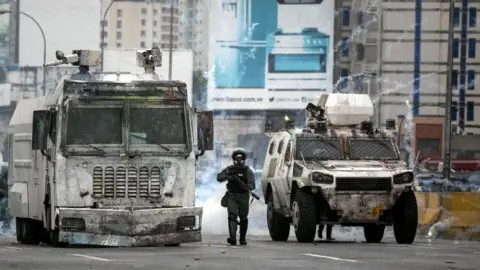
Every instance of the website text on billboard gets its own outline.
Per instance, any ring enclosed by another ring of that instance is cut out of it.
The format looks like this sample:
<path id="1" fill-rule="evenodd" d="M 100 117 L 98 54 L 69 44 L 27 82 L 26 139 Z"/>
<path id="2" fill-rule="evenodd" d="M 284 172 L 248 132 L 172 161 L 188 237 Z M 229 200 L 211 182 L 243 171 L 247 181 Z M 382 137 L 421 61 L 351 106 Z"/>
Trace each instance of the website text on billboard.
<path id="1" fill-rule="evenodd" d="M 209 107 L 213 109 L 252 109 L 247 104 L 255 101 L 257 109 L 272 109 L 285 108 L 286 104 L 272 104 L 272 98 L 286 102 L 288 97 L 301 99 L 290 104 L 292 109 L 303 109 L 306 105 L 304 101 L 319 98 L 321 94 L 332 92 L 333 87 L 334 9 L 334 0 L 287 1 L 283 0 L 220 0 L 211 2 L 210 15 L 217 23 L 211 25 L 212 42 L 210 46 L 210 62 L 214 79 L 208 82 Z"/>
<path id="2" fill-rule="evenodd" d="M 244 97 L 246 98 L 238 97 L 217 97 L 213 98 L 214 103 L 215 102 L 263 102 L 263 98 L 261 97 Z"/>

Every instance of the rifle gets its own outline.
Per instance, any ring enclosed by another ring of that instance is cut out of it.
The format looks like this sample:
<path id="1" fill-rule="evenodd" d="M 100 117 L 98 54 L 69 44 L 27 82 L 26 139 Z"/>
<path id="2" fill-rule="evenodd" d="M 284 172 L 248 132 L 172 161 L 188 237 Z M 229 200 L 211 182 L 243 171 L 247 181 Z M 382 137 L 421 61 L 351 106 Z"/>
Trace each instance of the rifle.
<path id="1" fill-rule="evenodd" d="M 246 190 L 251 196 L 257 200 L 260 200 L 260 197 L 251 191 L 249 187 L 235 175 L 231 175 L 236 181 L 236 182 L 240 184 L 240 186 Z"/>

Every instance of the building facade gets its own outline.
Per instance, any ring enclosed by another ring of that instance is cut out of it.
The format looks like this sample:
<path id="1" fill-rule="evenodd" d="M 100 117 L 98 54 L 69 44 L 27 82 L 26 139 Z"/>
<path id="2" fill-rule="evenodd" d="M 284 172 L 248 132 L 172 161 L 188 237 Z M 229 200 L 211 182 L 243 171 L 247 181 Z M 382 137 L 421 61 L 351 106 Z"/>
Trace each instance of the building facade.
<path id="1" fill-rule="evenodd" d="M 428 115 L 436 115 L 440 116 L 445 114 L 445 96 L 447 85 L 447 69 L 449 14 L 449 1 L 445 0 L 380 1 L 368 0 L 342 1 L 341 27 L 342 39 L 341 76 L 349 76 L 348 89 L 369 92 L 376 103 L 375 122 L 384 124 L 386 119 L 408 114 L 409 109 L 405 101 L 410 102 L 413 116 Z M 452 113 L 454 132 L 476 133 L 480 132 L 480 113 L 476 108 L 480 103 L 479 94 L 475 92 L 480 90 L 480 84 L 476 78 L 479 72 L 480 58 L 476 53 L 477 41 L 480 37 L 479 27 L 477 23 L 477 13 L 480 6 L 479 1 L 456 0 L 454 14 L 453 69 L 452 75 L 453 103 L 457 110 Z"/>
<path id="2" fill-rule="evenodd" d="M 168 50 L 170 46 L 170 38 L 171 6 L 172 1 L 168 0 L 117 0 L 113 2 L 110 0 L 102 0 L 101 18 L 106 18 L 99 23 L 103 26 L 103 34 L 101 29 L 100 36 L 104 34 L 104 42 L 103 46 L 107 48 L 150 48 L 153 46 L 157 46 L 163 50 Z M 208 18 L 204 14 L 208 14 L 203 0 L 173 0 L 173 30 L 172 41 L 173 49 L 190 49 L 194 50 L 195 64 L 196 69 L 206 70 L 208 66 L 208 62 L 202 58 L 208 53 Z M 110 9 L 106 12 L 109 5 Z"/>

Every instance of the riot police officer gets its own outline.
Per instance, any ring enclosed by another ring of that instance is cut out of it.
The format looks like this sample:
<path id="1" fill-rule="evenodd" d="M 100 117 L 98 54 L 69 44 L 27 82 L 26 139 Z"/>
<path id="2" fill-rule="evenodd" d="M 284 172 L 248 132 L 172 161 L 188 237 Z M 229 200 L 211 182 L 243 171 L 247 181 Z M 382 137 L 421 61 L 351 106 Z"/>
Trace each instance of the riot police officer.
<path id="1" fill-rule="evenodd" d="M 332 237 L 332 233 L 333 225 L 327 225 L 327 238 L 325 238 L 329 241 L 335 240 L 336 239 Z M 325 225 L 319 225 L 318 234 L 318 236 L 321 240 L 323 237 L 323 232 Z"/>
<path id="2" fill-rule="evenodd" d="M 240 226 L 240 237 L 239 241 L 241 245 L 247 245 L 246 239 L 245 239 L 248 227 L 249 201 L 250 195 L 247 189 L 254 190 L 255 188 L 255 177 L 253 172 L 249 167 L 244 164 L 247 157 L 245 149 L 237 148 L 232 153 L 233 165 L 229 166 L 220 172 L 217 176 L 217 181 L 220 182 L 228 181 L 227 185 L 227 193 L 222 201 L 226 201 L 226 205 L 228 212 L 228 219 L 229 237 L 226 241 L 232 245 L 236 245 L 237 217 L 241 218 L 238 223 Z"/>

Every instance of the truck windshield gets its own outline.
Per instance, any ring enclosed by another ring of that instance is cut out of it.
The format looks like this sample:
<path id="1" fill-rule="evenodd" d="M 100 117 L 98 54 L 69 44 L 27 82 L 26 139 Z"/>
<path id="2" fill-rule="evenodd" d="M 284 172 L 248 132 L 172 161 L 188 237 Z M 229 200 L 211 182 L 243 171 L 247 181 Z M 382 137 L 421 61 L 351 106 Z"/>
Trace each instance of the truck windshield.
<path id="1" fill-rule="evenodd" d="M 297 138 L 296 155 L 296 159 L 301 160 L 309 161 L 320 160 L 339 160 L 344 159 L 342 146 L 341 139 L 337 138 Z"/>
<path id="2" fill-rule="evenodd" d="M 390 138 L 381 139 L 379 138 L 372 139 L 359 138 L 355 139 L 350 139 L 350 155 L 351 159 L 360 160 L 358 159 L 379 160 L 392 160 L 399 159 L 399 156 L 395 147 L 393 140 Z"/>
<path id="3" fill-rule="evenodd" d="M 164 145 L 186 144 L 186 128 L 184 108 L 182 107 L 161 107 L 155 108 L 135 107 L 130 109 L 130 119 L 129 142 L 131 145 L 154 144 L 160 145 L 164 150 L 168 150 L 168 146 Z"/>
<path id="4" fill-rule="evenodd" d="M 77 144 L 81 145 L 96 144 L 122 144 L 122 108 L 118 107 L 113 108 L 103 107 L 70 107 L 68 112 L 67 135 L 66 140 L 67 144 Z"/>

